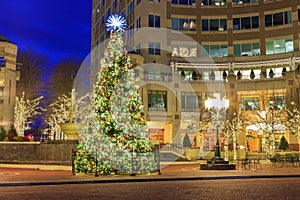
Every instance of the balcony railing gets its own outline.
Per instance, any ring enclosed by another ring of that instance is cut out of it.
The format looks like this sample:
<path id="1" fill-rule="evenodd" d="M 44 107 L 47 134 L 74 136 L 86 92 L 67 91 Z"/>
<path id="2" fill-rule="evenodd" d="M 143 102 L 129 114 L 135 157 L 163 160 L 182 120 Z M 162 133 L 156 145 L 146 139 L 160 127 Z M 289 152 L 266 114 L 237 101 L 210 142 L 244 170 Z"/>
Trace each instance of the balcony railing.
<path id="1" fill-rule="evenodd" d="M 158 81 L 171 82 L 172 80 L 172 75 L 168 73 L 154 74 L 145 72 L 144 75 L 144 80 L 153 81 Z"/>

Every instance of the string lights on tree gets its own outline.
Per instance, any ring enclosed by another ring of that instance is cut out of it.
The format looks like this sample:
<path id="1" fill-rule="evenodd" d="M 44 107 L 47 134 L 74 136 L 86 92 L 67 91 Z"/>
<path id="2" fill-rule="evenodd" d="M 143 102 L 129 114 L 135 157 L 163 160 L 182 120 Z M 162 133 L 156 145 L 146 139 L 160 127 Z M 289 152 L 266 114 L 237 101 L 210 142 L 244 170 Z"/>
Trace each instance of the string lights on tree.
<path id="1" fill-rule="evenodd" d="M 43 97 L 44 96 L 41 96 L 37 98 L 32 100 L 30 99 L 25 100 L 25 94 L 23 91 L 22 96 L 18 97 L 17 96 L 15 101 L 14 116 L 14 126 L 17 132 L 17 136 L 24 137 L 24 131 L 28 129 L 30 129 L 30 123 L 31 123 L 30 119 L 35 116 L 40 114 L 46 109 L 43 109 L 40 105 L 39 107 L 40 101 Z"/>
<path id="2" fill-rule="evenodd" d="M 83 126 L 79 136 L 80 137 L 79 144 L 77 149 L 79 153 L 75 159 L 75 166 L 77 173 L 84 171 L 84 166 L 92 166 L 87 158 L 85 163 L 81 158 L 84 152 L 89 154 L 96 159 L 96 163 L 102 166 L 95 166 L 100 169 L 100 173 L 112 173 L 116 170 L 119 171 L 137 173 L 150 172 L 155 170 L 156 164 L 153 152 L 153 146 L 151 142 L 146 123 L 145 115 L 141 99 L 137 91 L 138 89 L 135 83 L 135 79 L 132 62 L 124 46 L 121 34 L 126 29 L 126 21 L 123 16 L 113 15 L 108 17 L 106 25 L 109 32 L 110 30 L 110 37 L 104 53 L 104 57 L 100 63 L 99 71 L 96 82 L 93 89 L 93 95 L 91 98 L 91 111 L 84 120 Z"/>

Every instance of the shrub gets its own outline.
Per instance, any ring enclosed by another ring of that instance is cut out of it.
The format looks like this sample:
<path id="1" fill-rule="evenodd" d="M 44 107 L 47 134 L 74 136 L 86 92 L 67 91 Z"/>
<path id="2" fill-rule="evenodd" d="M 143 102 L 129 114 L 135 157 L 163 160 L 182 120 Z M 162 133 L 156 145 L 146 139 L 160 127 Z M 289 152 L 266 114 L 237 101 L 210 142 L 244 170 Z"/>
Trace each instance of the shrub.
<path id="1" fill-rule="evenodd" d="M 186 148 L 191 146 L 191 142 L 189 136 L 186 134 L 183 139 L 183 147 L 187 147 Z"/>
<path id="2" fill-rule="evenodd" d="M 9 141 L 13 141 L 17 138 L 14 137 L 17 137 L 17 133 L 15 128 L 14 128 L 12 124 L 8 132 L 7 136 L 9 140 Z"/>
<path id="3" fill-rule="evenodd" d="M 3 126 L 0 126 L 0 141 L 4 141 L 5 137 L 6 139 L 7 133 L 5 129 Z"/>
<path id="4" fill-rule="evenodd" d="M 285 137 L 283 136 L 282 136 L 280 141 L 279 148 L 281 150 L 286 151 L 289 147 L 289 145 Z"/>

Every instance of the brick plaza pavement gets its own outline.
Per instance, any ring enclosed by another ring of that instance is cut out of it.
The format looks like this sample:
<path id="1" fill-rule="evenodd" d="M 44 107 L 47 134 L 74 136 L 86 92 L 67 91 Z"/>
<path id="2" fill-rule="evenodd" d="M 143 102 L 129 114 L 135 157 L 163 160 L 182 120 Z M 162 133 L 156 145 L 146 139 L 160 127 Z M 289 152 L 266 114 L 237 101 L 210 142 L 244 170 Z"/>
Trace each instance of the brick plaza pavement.
<path id="1" fill-rule="evenodd" d="M 184 162 L 162 163 L 161 170 L 161 176 L 157 173 L 132 176 L 128 175 L 112 175 L 96 177 L 92 175 L 72 175 L 70 166 L 37 165 L 22 165 L 0 164 L 0 186 L 31 185 L 44 185 L 67 184 L 74 183 L 78 184 L 91 183 L 136 182 L 163 181 L 182 180 L 198 180 L 221 179 L 264 178 L 289 177 L 300 177 L 300 166 L 295 166 L 273 167 L 263 164 L 261 169 L 241 169 L 241 168 L 234 170 L 200 170 L 200 161 L 196 161 L 194 162 Z"/>

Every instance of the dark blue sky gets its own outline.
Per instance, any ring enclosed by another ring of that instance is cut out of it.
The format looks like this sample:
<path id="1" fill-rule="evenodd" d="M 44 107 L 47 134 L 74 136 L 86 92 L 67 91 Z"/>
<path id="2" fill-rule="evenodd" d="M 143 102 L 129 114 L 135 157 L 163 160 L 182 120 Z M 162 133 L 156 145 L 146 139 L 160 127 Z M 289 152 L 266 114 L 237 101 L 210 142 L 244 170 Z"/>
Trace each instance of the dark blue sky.
<path id="1" fill-rule="evenodd" d="M 36 50 L 40 53 L 46 54 L 51 65 L 66 57 L 71 56 L 75 56 L 79 59 L 83 59 L 90 53 L 91 27 L 91 14 L 92 0 L 9 0 L 2 0 L 0 6 L 0 33 L 6 36 L 21 49 L 26 48 L 31 48 Z"/>

